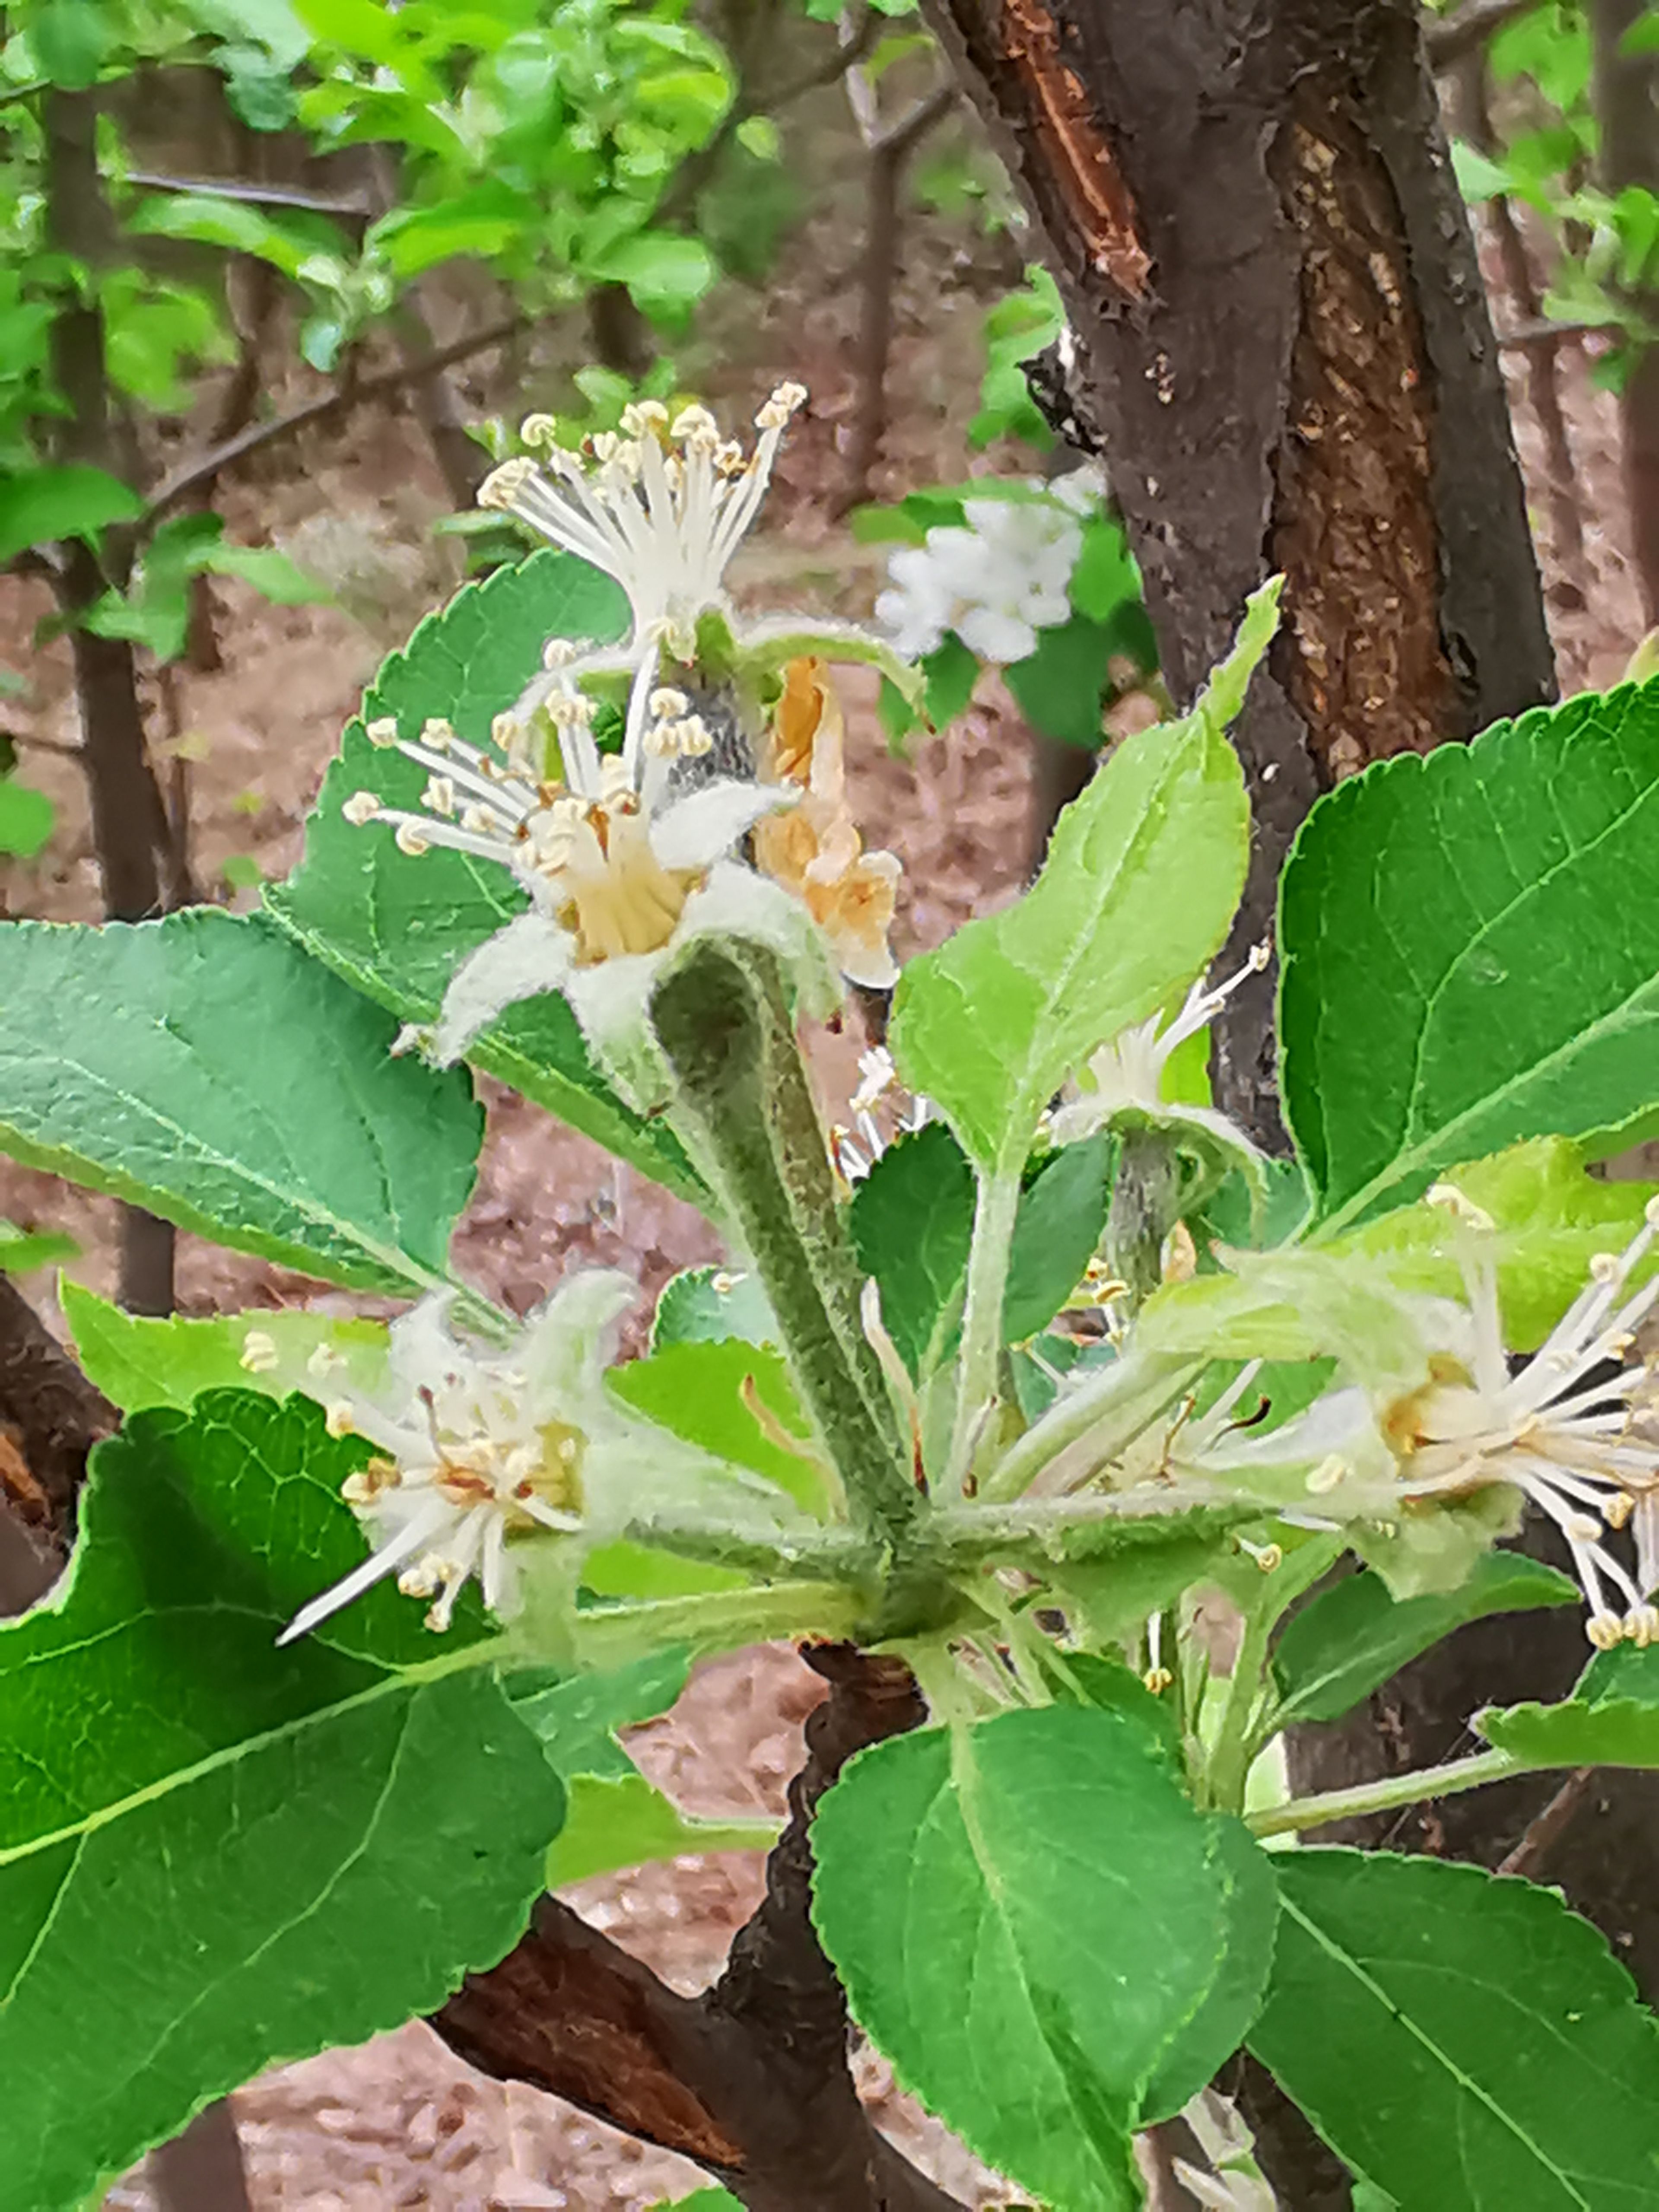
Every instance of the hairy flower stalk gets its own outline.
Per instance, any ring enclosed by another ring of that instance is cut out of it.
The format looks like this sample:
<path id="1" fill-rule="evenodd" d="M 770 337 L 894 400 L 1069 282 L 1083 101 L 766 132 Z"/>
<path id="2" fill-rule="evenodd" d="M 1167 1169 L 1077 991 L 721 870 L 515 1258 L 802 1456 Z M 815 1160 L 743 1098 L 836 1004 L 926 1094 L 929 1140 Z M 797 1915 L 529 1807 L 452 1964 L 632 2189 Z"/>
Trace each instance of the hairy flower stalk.
<path id="1" fill-rule="evenodd" d="M 343 1494 L 371 1538 L 371 1556 L 301 1609 L 277 1641 L 286 1644 L 308 1632 L 379 1582 L 394 1575 L 404 1594 L 430 1601 L 428 1626 L 446 1631 L 465 1585 L 476 1577 L 488 1608 L 505 1619 L 519 1609 L 521 1540 L 551 1534 L 583 1550 L 661 1510 L 695 1515 L 700 1507 L 740 1505 L 756 1538 L 787 1533 L 800 1519 L 770 1486 L 625 1413 L 603 1387 L 616 1322 L 639 1295 L 633 1279 L 612 1271 L 588 1271 L 572 1279 L 530 1317 L 507 1351 L 480 1352 L 457 1337 L 451 1324 L 452 1293 L 434 1294 L 392 1324 L 384 1383 L 372 1393 L 339 1380 L 341 1363 L 324 1347 L 293 1380 L 325 1405 L 331 1433 L 364 1437 L 377 1455 L 344 1482 Z"/>

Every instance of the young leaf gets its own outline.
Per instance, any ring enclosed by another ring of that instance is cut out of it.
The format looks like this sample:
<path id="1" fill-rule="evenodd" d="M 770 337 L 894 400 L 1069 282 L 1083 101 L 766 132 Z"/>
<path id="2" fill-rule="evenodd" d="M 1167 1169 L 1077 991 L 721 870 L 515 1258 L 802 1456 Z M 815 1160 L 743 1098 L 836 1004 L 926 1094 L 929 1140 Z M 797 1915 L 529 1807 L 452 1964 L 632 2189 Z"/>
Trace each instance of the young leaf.
<path id="1" fill-rule="evenodd" d="M 1060 1083 L 1101 1042 L 1147 1016 L 1205 967 L 1224 939 L 1243 884 L 1249 843 L 1248 807 L 1239 765 L 1224 734 L 1277 623 L 1276 589 L 1255 594 L 1234 649 L 1188 717 L 1125 739 L 1060 820 L 1045 866 L 1030 891 L 1008 908 L 962 927 L 941 948 L 908 964 L 896 992 L 892 1048 L 908 1085 L 935 1100 L 978 1166 L 1007 1170 L 1023 1161 L 1042 1109 Z"/>
<path id="2" fill-rule="evenodd" d="M 1006 1342 L 1020 1345 L 1044 1328 L 1064 1305 L 1082 1279 L 1103 1231 L 1109 1195 L 1113 1146 L 1105 1133 L 1064 1147 L 1044 1164 L 1022 1196 L 1012 1244 L 1004 1304 L 1003 1330 Z"/>
<path id="3" fill-rule="evenodd" d="M 815 1919 L 860 2021 L 907 2085 L 998 2169 L 1068 2212 L 1125 2212 L 1140 2201 L 1127 2141 L 1133 2126 L 1176 2111 L 1235 2047 L 1254 2015 L 1270 1961 L 1275 1907 L 1271 1866 L 1229 1819 L 1199 1813 L 1170 1770 L 1165 1748 L 1127 1711 L 1060 1705 L 1009 1713 L 970 1729 L 904 1735 L 862 1753 L 823 1802 L 815 1821 Z"/>
<path id="4" fill-rule="evenodd" d="M 27 1232 L 18 1230 L 14 1224 L 0 1217 L 0 1273 L 27 1273 L 40 1268 L 57 1265 L 79 1256 L 80 1248 L 71 1237 L 53 1232 Z"/>
<path id="5" fill-rule="evenodd" d="M 669 1279 L 659 1294 L 652 1327 L 651 1349 L 654 1352 L 680 1342 L 721 1341 L 735 1338 L 756 1344 L 776 1342 L 777 1326 L 757 1277 L 750 1272 L 736 1273 L 711 1266 L 684 1270 Z"/>
<path id="6" fill-rule="evenodd" d="M 0 564 L 32 545 L 63 538 L 83 538 L 94 540 L 107 524 L 136 520 L 143 511 L 143 501 L 131 487 L 106 471 L 83 464 L 9 473 L 0 483 Z"/>
<path id="7" fill-rule="evenodd" d="M 943 1123 L 930 1123 L 890 1145 L 854 1191 L 848 1219 L 859 1266 L 879 1286 L 883 1323 L 913 1376 L 947 1351 L 959 1322 L 963 1283 L 971 1242 L 975 1177 L 962 1149 Z"/>
<path id="8" fill-rule="evenodd" d="M 444 1281 L 450 1228 L 471 1192 L 483 1121 L 464 1074 L 441 1075 L 388 1054 L 394 1025 L 261 918 L 196 908 L 154 924 L 91 926 L 15 923 L 0 936 L 0 1147 L 21 1161 L 129 1200 L 181 1226 L 314 1276 L 404 1295 Z"/>
<path id="9" fill-rule="evenodd" d="M 568 1817 L 547 1854 L 546 1886 L 552 1889 L 629 1867 L 716 1851 L 769 1850 L 777 1838 L 778 1826 L 775 1822 L 724 1822 L 689 1818 L 641 1774 L 634 1771 L 613 1780 L 580 1773 L 570 1782 Z"/>
<path id="10" fill-rule="evenodd" d="M 438 847 L 416 860 L 399 852 L 385 827 L 354 828 L 340 814 L 348 796 L 366 788 L 396 805 L 417 806 L 426 773 L 395 750 L 372 745 L 356 720 L 347 730 L 307 826 L 305 860 L 287 883 L 266 892 L 266 907 L 303 945 L 359 990 L 409 1022 L 433 1020 L 459 961 L 525 908 L 526 900 L 506 869 Z M 429 717 L 446 717 L 465 740 L 487 744 L 493 717 L 511 706 L 540 665 L 544 642 L 558 636 L 609 641 L 626 627 L 626 602 L 612 581 L 586 564 L 550 549 L 465 588 L 386 662 L 365 700 L 365 720 L 391 716 L 411 739 Z M 470 1058 L 659 1181 L 695 1199 L 700 1188 L 675 1139 L 659 1124 L 644 1122 L 619 1103 L 593 1068 L 575 1020 L 562 998 L 550 994 L 514 1007 L 483 1035 Z"/>
<path id="11" fill-rule="evenodd" d="M 56 809 L 47 795 L 20 783 L 9 775 L 0 774 L 0 854 L 30 859 L 38 854 L 51 837 L 56 817 Z"/>
<path id="12" fill-rule="evenodd" d="M 1271 1984 L 1249 2046 L 1346 2162 L 1401 2205 L 1455 2212 L 1586 2212 L 1652 2204 L 1659 2195 L 1659 2033 L 1601 1935 L 1551 1892 L 1443 1861 L 1315 1847 L 1282 1855 L 1278 1866 L 1283 1903 Z"/>
<path id="13" fill-rule="evenodd" d="M 512 1944 L 542 1883 L 546 1847 L 562 1813 L 561 1785 L 495 1680 L 478 1606 L 465 1602 L 447 1640 L 424 1632 L 419 1609 L 384 1583 L 319 1634 L 279 1651 L 273 1640 L 300 1603 L 362 1558 L 362 1541 L 333 1492 L 365 1449 L 327 1438 L 318 1407 L 220 1392 L 190 1417 L 150 1413 L 95 1451 L 72 1579 L 56 1601 L 0 1630 L 0 1975 L 9 1994 L 0 2026 L 8 2112 L 0 2212 L 68 2212 L 215 2097 L 272 2063 L 357 2041 L 438 2004 L 468 1970 L 493 1964 Z"/>
<path id="14" fill-rule="evenodd" d="M 368 1390 L 375 1387 L 384 1365 L 387 1330 L 382 1322 L 291 1309 L 199 1318 L 155 1318 L 131 1315 L 76 1283 L 65 1280 L 59 1291 L 79 1364 L 89 1380 L 123 1413 L 161 1406 L 186 1411 L 204 1390 L 230 1388 L 258 1390 L 276 1397 L 289 1391 L 256 1358 L 244 1365 L 249 1335 L 269 1337 L 283 1354 L 280 1368 L 291 1376 L 295 1365 L 324 1346 L 347 1362 L 353 1382 Z"/>
<path id="15" fill-rule="evenodd" d="M 1336 1720 L 1422 1652 L 1467 1622 L 1503 1613 L 1582 1602 L 1581 1592 L 1570 1577 L 1514 1552 L 1494 1551 L 1481 1556 L 1466 1583 L 1450 1592 L 1395 1601 L 1379 1574 L 1365 1571 L 1347 1576 L 1313 1599 L 1291 1618 L 1280 1636 L 1273 1655 L 1273 1671 L 1280 1690 L 1280 1723 Z"/>
<path id="16" fill-rule="evenodd" d="M 690 1668 L 690 1650 L 683 1646 L 666 1649 L 622 1667 L 569 1676 L 544 1686 L 529 1674 L 519 1676 L 508 1686 L 517 1713 L 539 1738 L 550 1764 L 566 1779 L 585 1774 L 609 1781 L 624 1779 L 636 1771 L 617 1739 L 616 1730 L 665 1712 L 684 1690 Z"/>
<path id="17" fill-rule="evenodd" d="M 1496 1270 L 1507 1347 L 1517 1352 L 1536 1350 L 1582 1289 L 1595 1254 L 1623 1249 L 1638 1232 L 1656 1185 L 1622 1179 L 1599 1179 L 1588 1173 L 1582 1147 L 1562 1138 L 1540 1138 L 1448 1174 L 1445 1179 L 1491 1217 L 1495 1229 L 1487 1248 Z M 1331 1243 L 1334 1254 L 1360 1253 L 1383 1260 L 1391 1279 L 1405 1289 L 1461 1298 L 1465 1293 L 1456 1239 L 1449 1236 L 1445 1211 L 1424 1202 L 1400 1207 Z M 1632 1289 L 1638 1287 L 1659 1261 L 1650 1260 L 1632 1278 Z"/>
<path id="18" fill-rule="evenodd" d="M 1540 1134 L 1580 1137 L 1613 1128 L 1659 1101 L 1659 879 L 1646 862 L 1659 821 L 1659 685 L 1583 695 L 1494 727 L 1473 743 L 1388 760 L 1322 798 L 1300 831 L 1281 883 L 1281 1035 L 1285 1107 L 1326 1225 L 1340 1228 L 1418 1196 L 1443 1169 Z"/>
<path id="19" fill-rule="evenodd" d="M 781 1355 L 771 1347 L 734 1339 L 674 1344 L 611 1370 L 610 1385 L 626 1403 L 678 1436 L 731 1462 L 760 1473 L 809 1510 L 822 1513 L 826 1508 L 826 1476 Z M 775 1438 L 791 1435 L 801 1443 L 799 1454 Z"/>
<path id="20" fill-rule="evenodd" d="M 1621 1766 L 1634 1768 L 1659 1768 L 1659 1705 L 1632 1698 L 1604 1697 L 1592 1703 L 1575 1698 L 1552 1705 L 1530 1702 L 1504 1709 L 1489 1709 L 1474 1716 L 1474 1724 L 1492 1746 L 1537 1767 Z"/>

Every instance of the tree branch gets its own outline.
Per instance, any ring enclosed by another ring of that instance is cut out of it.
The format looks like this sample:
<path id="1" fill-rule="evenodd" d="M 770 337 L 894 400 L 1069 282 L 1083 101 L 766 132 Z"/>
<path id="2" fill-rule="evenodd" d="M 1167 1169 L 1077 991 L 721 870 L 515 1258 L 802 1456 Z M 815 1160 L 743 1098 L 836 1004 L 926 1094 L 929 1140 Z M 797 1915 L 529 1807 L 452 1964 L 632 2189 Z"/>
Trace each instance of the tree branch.
<path id="1" fill-rule="evenodd" d="M 367 377 L 349 379 L 330 392 L 284 415 L 250 427 L 212 448 L 164 480 L 148 502 L 143 520 L 145 527 L 191 493 L 213 482 L 224 471 L 252 453 L 363 402 L 430 376 L 461 361 L 500 344 L 528 327 L 528 319 L 515 315 L 467 334 L 426 355 Z"/>
<path id="2" fill-rule="evenodd" d="M 1430 64 L 1436 71 L 1443 71 L 1485 43 L 1508 23 L 1537 4 L 1537 0 L 1464 0 L 1466 3 L 1449 15 L 1426 22 L 1423 34 Z"/>
<path id="3" fill-rule="evenodd" d="M 859 2104 L 847 2063 L 846 2001 L 810 1922 L 811 1818 L 819 1799 L 856 1751 L 917 1725 L 925 1708 L 904 1665 L 841 1644 L 805 1647 L 802 1656 L 830 1685 L 830 1696 L 807 1723 L 807 1761 L 790 1788 L 790 1823 L 769 1858 L 766 1899 L 735 1941 L 721 1979 L 700 1998 L 683 1998 L 556 1899 L 543 1899 L 526 1936 L 500 1966 L 470 1978 L 431 2023 L 463 2058 L 498 2078 L 525 2080 L 703 2166 L 754 2212 L 798 2212 L 808 2178 L 814 2212 L 961 2212 L 955 2201 L 926 2179 L 878 2132 Z"/>

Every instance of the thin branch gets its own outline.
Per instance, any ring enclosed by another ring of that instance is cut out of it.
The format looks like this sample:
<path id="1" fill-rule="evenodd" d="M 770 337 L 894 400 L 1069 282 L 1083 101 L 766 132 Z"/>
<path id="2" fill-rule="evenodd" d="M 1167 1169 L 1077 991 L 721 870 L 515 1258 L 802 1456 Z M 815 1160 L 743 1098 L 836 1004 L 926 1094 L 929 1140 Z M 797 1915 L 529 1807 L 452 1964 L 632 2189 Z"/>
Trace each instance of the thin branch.
<path id="1" fill-rule="evenodd" d="M 1338 1821 L 1436 1799 L 1536 1771 L 1504 1752 L 1492 1750 L 1436 1767 L 1413 1771 L 1346 1788 L 1295 1799 L 1246 1818 L 1249 1828 L 1259 1838 L 1303 1832 Z"/>
<path id="2" fill-rule="evenodd" d="M 1425 43 L 1430 64 L 1437 72 L 1447 70 L 1468 53 L 1482 46 L 1501 28 L 1537 4 L 1537 0 L 1464 0 L 1466 3 L 1449 15 L 1429 21 L 1425 27 Z"/>
<path id="3" fill-rule="evenodd" d="M 1554 321 L 1545 319 L 1497 332 L 1498 346 L 1505 351 L 1553 347 L 1564 341 L 1603 331 L 1608 327 L 1605 324 L 1586 321 Z"/>
<path id="4" fill-rule="evenodd" d="M 838 82 L 870 52 L 884 18 L 866 7 L 848 33 L 840 38 L 835 54 L 762 99 L 741 93 L 708 142 L 682 164 L 657 209 L 655 221 L 667 223 L 687 213 L 743 124 L 759 115 L 773 116 L 817 90 L 824 89 Z"/>
<path id="5" fill-rule="evenodd" d="M 189 494 L 214 481 L 224 471 L 255 452 L 344 410 L 426 377 L 504 342 L 529 326 L 526 318 L 515 315 L 466 335 L 430 353 L 377 374 L 344 382 L 333 391 L 284 415 L 252 426 L 212 448 L 164 480 L 147 505 L 142 522 L 148 526 Z"/>
<path id="6" fill-rule="evenodd" d="M 817 1802 L 855 1752 L 918 1724 L 923 1701 L 903 1663 L 840 1645 L 816 1645 L 802 1653 L 832 1689 L 807 1724 L 807 1761 L 790 1788 L 791 1822 L 769 1860 L 766 1899 L 736 1939 L 721 1979 L 699 1998 L 683 1997 L 555 1899 L 544 1899 L 526 1936 L 498 1968 L 471 1977 L 431 2023 L 460 2056 L 497 2078 L 524 2080 L 702 2165 L 754 2212 L 793 2212 L 809 2198 L 815 2212 L 962 2212 L 957 2202 L 920 2173 L 875 2129 L 858 2101 L 847 2062 L 848 2021 L 843 1994 L 813 1932 L 810 1914 L 811 1820 Z"/>
<path id="7" fill-rule="evenodd" d="M 283 186 L 222 179 L 180 177 L 141 170 L 125 171 L 123 182 L 144 189 L 178 195 L 203 195 L 258 205 L 267 205 L 366 223 L 373 219 L 374 210 L 360 199 L 320 196 Z"/>
<path id="8" fill-rule="evenodd" d="M 1595 1770 L 1588 1767 L 1573 1770 L 1529 1825 L 1516 1846 L 1496 1869 L 1498 1875 L 1532 1878 L 1571 1820 L 1585 1793 Z"/>

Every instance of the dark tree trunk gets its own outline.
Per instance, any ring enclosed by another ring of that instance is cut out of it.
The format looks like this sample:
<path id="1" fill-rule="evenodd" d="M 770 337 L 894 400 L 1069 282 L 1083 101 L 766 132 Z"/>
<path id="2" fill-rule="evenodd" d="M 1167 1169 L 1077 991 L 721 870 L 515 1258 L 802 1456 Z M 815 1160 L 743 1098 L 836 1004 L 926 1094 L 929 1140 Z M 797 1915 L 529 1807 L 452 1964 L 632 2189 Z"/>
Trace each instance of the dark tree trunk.
<path id="1" fill-rule="evenodd" d="M 931 17 L 987 116 L 1044 238 L 1085 362 L 1086 395 L 1141 568 L 1170 691 L 1187 698 L 1230 641 L 1247 593 L 1276 569 L 1286 574 L 1285 629 L 1236 732 L 1250 783 L 1256 828 L 1255 861 L 1236 936 L 1238 951 L 1270 931 L 1277 875 L 1296 828 L 1320 787 L 1372 758 L 1455 738 L 1552 695 L 1553 665 L 1496 352 L 1465 214 L 1451 173 L 1412 0 L 927 0 Z M 1239 993 L 1217 1069 L 1220 1101 L 1258 1131 L 1276 1131 L 1268 980 Z"/>
<path id="2" fill-rule="evenodd" d="M 1293 834 L 1319 791 L 1373 759 L 1460 738 L 1553 696 L 1553 662 L 1498 363 L 1466 215 L 1455 185 L 1413 0 L 924 0 L 933 21 L 990 122 L 1040 228 L 1079 344 L 1082 412 L 1098 433 L 1140 566 L 1170 692 L 1186 699 L 1230 641 L 1246 594 L 1275 570 L 1285 574 L 1284 629 L 1235 732 L 1250 787 L 1256 842 L 1234 950 L 1268 934 L 1279 874 Z M 1585 1656 L 1577 1619 L 1544 1615 L 1478 1626 L 1391 1686 L 1353 1721 L 1292 1746 L 1298 1790 L 1447 1757 L 1481 1703 L 1560 1692 Z M 1613 1863 L 1659 1795 L 1620 1778 L 1586 1799 L 1610 1810 L 1555 1830 L 1546 1869 L 1646 1967 L 1641 1851 Z M 1334 2212 L 1352 2197 L 1342 2168 L 1259 2069 L 1240 2066 L 1234 2078 L 1285 2212 Z M 1450 1851 L 1494 1865 L 1506 1858 L 1551 1796 L 1547 1781 L 1534 1790 L 1477 1794 L 1386 1829 L 1392 1847 Z M 1273 1076 L 1271 988 L 1241 991 L 1218 1042 L 1218 1097 L 1266 1145 L 1283 1147 Z"/>
<path id="3" fill-rule="evenodd" d="M 1593 0 L 1590 9 L 1594 65 L 1594 101 L 1601 137 L 1599 182 L 1612 194 L 1634 185 L 1659 193 L 1659 56 L 1622 52 L 1624 37 L 1647 12 L 1647 0 Z M 1638 349 L 1620 395 L 1624 472 L 1638 574 L 1649 624 L 1659 624 L 1659 344 Z M 1632 303 L 1650 320 L 1659 314 L 1659 292 L 1648 290 Z"/>
<path id="4" fill-rule="evenodd" d="M 147 750 L 133 649 L 129 641 L 97 636 L 80 621 L 109 586 L 124 583 L 127 562 L 118 555 L 104 561 L 77 539 L 65 544 L 57 586 L 59 605 L 70 622 L 84 767 L 106 911 L 112 920 L 141 921 L 161 910 L 163 869 L 172 863 L 172 830 Z M 112 228 L 97 159 L 98 94 L 52 88 L 44 104 L 47 233 L 53 248 L 95 273 L 112 256 Z M 53 372 L 69 410 L 58 428 L 58 454 L 133 481 L 136 473 L 112 416 L 106 371 L 102 315 L 91 292 L 58 308 L 52 331 Z M 122 1302 L 143 1313 L 172 1311 L 173 1235 L 171 1226 L 131 1207 L 124 1219 L 120 1285 Z"/>

